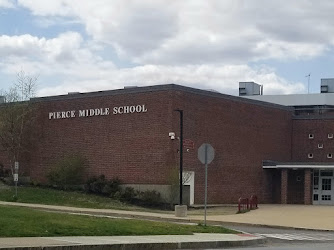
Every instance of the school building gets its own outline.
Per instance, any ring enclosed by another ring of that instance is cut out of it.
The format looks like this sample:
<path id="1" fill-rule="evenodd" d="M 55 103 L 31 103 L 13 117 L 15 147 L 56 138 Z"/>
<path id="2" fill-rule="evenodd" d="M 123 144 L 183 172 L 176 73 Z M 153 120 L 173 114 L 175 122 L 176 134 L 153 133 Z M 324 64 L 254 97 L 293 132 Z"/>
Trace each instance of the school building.
<path id="1" fill-rule="evenodd" d="M 183 129 L 185 145 L 183 152 L 183 169 L 188 178 L 184 184 L 186 204 L 204 204 L 205 167 L 198 159 L 197 150 L 203 143 L 210 143 L 215 150 L 215 157 L 208 169 L 208 204 L 236 203 L 239 197 L 247 197 L 257 195 L 260 203 L 323 204 L 334 204 L 333 182 L 334 126 L 334 84 L 332 79 L 323 79 L 321 87 L 324 93 L 287 96 L 270 96 L 262 95 L 262 87 L 254 82 L 240 83 L 239 97 L 172 84 L 146 87 L 133 87 L 116 90 L 87 93 L 70 93 L 66 95 L 34 98 L 30 100 L 35 105 L 36 119 L 34 130 L 38 132 L 38 138 L 25 161 L 20 163 L 21 168 L 33 181 L 46 182 L 46 175 L 57 161 L 69 153 L 79 154 L 87 158 L 87 176 L 98 176 L 103 174 L 108 178 L 119 177 L 125 185 L 141 190 L 157 190 L 167 197 L 170 190 L 169 177 L 172 170 L 179 167 L 180 119 L 178 109 L 183 111 Z M 0 151 L 0 160 L 6 167 L 6 156 Z"/>

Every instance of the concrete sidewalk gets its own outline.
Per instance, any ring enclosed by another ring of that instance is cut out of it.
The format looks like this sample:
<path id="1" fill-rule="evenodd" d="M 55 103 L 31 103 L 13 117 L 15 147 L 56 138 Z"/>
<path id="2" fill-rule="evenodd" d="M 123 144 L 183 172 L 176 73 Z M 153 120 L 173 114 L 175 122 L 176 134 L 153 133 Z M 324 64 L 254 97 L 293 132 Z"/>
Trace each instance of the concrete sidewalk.
<path id="1" fill-rule="evenodd" d="M 334 206 L 306 205 L 282 205 L 277 204 L 273 205 L 260 205 L 258 209 L 244 214 L 228 215 L 212 215 L 207 218 L 212 223 L 224 223 L 245 224 L 266 226 L 280 228 L 289 228 L 300 229 L 317 230 L 334 231 Z M 199 220 L 201 216 L 191 216 L 190 220 Z"/>
<path id="2" fill-rule="evenodd" d="M 116 236 L 68 237 L 33 237 L 11 238 L 0 238 L 0 249 L 23 249 L 25 248 L 30 250 L 41 249 L 47 250 L 72 249 L 70 250 L 83 249 L 97 250 L 104 249 L 120 249 L 124 250 L 133 249 L 175 249 L 218 248 L 255 245 L 265 243 L 265 238 L 257 236 L 241 234 L 242 235 L 226 234 L 196 234 L 194 235 L 173 235 L 151 236 Z"/>
<path id="3" fill-rule="evenodd" d="M 246 224 L 267 226 L 317 230 L 323 230 L 334 231 L 334 206 L 299 205 L 282 205 L 277 204 L 273 205 L 260 205 L 258 209 L 243 214 L 223 215 L 207 215 L 207 224 L 216 224 L 227 225 L 232 223 L 235 224 Z M 46 205 L 10 202 L 0 202 L 0 205 L 6 205 L 28 207 L 52 211 L 60 211 L 64 212 L 97 215 L 128 218 L 148 219 L 153 220 L 178 222 L 187 223 L 202 223 L 204 219 L 204 216 L 192 215 L 185 218 L 178 218 L 171 214 L 147 212 L 101 209 L 77 208 L 71 207 Z"/>

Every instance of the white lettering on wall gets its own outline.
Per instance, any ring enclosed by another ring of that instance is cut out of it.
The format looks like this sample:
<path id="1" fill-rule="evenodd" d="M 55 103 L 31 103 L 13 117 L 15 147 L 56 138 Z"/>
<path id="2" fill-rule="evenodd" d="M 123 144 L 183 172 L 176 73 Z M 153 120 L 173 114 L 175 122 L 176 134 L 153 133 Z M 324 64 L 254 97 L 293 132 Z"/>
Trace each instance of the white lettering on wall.
<path id="1" fill-rule="evenodd" d="M 70 111 L 65 111 L 53 112 L 49 112 L 49 120 L 54 119 L 59 119 L 74 118 L 75 116 L 75 110 L 68 110 Z"/>
<path id="2" fill-rule="evenodd" d="M 120 114 L 143 113 L 147 112 L 147 107 L 146 109 L 145 104 L 141 105 L 139 105 L 123 106 L 113 107 L 113 115 Z M 90 109 L 78 110 L 78 117 L 84 117 L 103 116 L 108 116 L 110 113 L 110 108 L 96 108 L 94 109 Z M 58 119 L 62 119 L 75 118 L 76 116 L 76 111 L 74 110 L 67 110 L 69 111 L 65 111 L 49 112 L 49 115 L 48 113 L 49 120 Z"/>
<path id="3" fill-rule="evenodd" d="M 113 109 L 113 113 L 114 115 L 119 114 L 138 113 L 143 113 L 147 112 L 147 107 L 146 109 L 145 105 L 133 105 L 131 106 L 126 106 L 114 107 Z"/>

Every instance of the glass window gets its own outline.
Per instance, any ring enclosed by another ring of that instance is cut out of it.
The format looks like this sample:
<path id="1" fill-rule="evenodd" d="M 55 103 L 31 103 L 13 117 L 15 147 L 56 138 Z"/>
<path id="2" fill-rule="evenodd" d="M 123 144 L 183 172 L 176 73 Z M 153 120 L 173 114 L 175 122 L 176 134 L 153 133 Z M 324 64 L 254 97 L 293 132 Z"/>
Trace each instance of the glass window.
<path id="1" fill-rule="evenodd" d="M 333 171 L 331 170 L 322 170 L 321 172 L 321 176 L 333 176 Z"/>
<path id="2" fill-rule="evenodd" d="M 318 194 L 314 194 L 313 196 L 313 200 L 316 201 L 318 201 Z"/>
<path id="3" fill-rule="evenodd" d="M 323 201 L 326 200 L 330 201 L 331 199 L 331 195 L 322 195 L 322 199 Z"/>
<path id="4" fill-rule="evenodd" d="M 319 176 L 319 170 L 314 170 L 314 174 L 313 172 L 314 176 Z"/>
<path id="5" fill-rule="evenodd" d="M 331 190 L 331 179 L 323 178 L 322 181 L 322 190 Z"/>
<path id="6" fill-rule="evenodd" d="M 314 190 L 318 190 L 319 186 L 319 177 L 318 176 L 314 176 L 313 181 L 313 188 Z"/>

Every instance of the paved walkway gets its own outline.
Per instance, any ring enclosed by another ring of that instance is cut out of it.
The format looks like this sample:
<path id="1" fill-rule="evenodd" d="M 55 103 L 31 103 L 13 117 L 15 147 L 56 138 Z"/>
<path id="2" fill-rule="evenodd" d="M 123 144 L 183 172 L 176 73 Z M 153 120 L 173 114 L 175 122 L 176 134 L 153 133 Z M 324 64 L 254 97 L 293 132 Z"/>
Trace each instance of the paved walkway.
<path id="1" fill-rule="evenodd" d="M 249 224 L 276 227 L 281 227 L 318 230 L 325 230 L 334 231 L 334 206 L 301 205 L 278 205 L 260 205 L 258 209 L 244 214 L 222 215 L 207 215 L 207 222 L 210 224 Z M 178 218 L 171 214 L 131 211 L 104 209 L 75 208 L 73 207 L 57 206 L 10 202 L 0 202 L 0 205 L 7 205 L 29 207 L 55 211 L 62 211 L 66 212 L 88 214 L 130 218 L 149 219 L 153 220 L 196 223 L 203 222 L 205 216 L 193 215 L 184 218 Z"/>
<path id="2" fill-rule="evenodd" d="M 29 247 L 75 246 L 79 248 L 87 244 L 96 249 L 102 246 L 113 246 L 113 249 L 141 249 L 152 248 L 152 244 L 156 244 L 155 248 L 160 249 L 167 248 L 171 249 L 192 248 L 213 248 L 229 246 L 257 244 L 260 242 L 264 242 L 264 238 L 258 236 L 243 234 L 239 235 L 219 234 L 198 234 L 191 236 L 138 236 L 106 237 L 55 237 L 13 238 L 0 238 L 0 248 L 12 248 L 24 246 Z M 280 205 L 260 205 L 258 209 L 244 214 L 222 215 L 211 215 L 207 216 L 207 224 L 219 224 L 227 226 L 230 224 L 249 224 L 276 227 L 299 228 L 303 229 L 324 230 L 334 231 L 334 206 Z M 64 212 L 116 217 L 146 219 L 164 221 L 170 221 L 186 223 L 194 223 L 203 222 L 203 216 L 193 215 L 183 218 L 178 218 L 171 214 L 146 212 L 103 209 L 75 208 L 71 207 L 33 204 L 10 202 L 0 202 L 1 205 L 28 207 L 52 211 L 60 211 Z"/>

